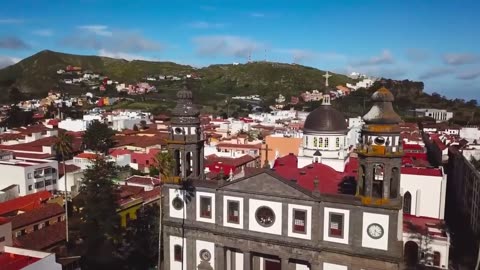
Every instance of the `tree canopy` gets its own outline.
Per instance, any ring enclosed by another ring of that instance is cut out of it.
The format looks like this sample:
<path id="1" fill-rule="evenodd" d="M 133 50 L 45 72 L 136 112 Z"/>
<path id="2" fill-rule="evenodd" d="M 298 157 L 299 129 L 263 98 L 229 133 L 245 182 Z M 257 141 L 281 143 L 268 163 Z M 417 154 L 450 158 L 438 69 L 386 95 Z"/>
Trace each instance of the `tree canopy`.
<path id="1" fill-rule="evenodd" d="M 120 234 L 120 218 L 117 212 L 118 204 L 117 202 L 118 196 L 115 184 L 112 180 L 117 177 L 118 170 L 115 164 L 100 157 L 93 161 L 93 165 L 88 167 L 84 172 L 83 184 L 81 188 L 79 197 L 81 210 L 80 215 L 83 222 L 80 227 L 81 234 L 85 236 L 86 260 L 88 269 L 107 269 L 106 266 L 110 267 L 116 260 L 112 254 L 118 242 L 118 238 Z"/>
<path id="2" fill-rule="evenodd" d="M 83 136 L 83 143 L 86 149 L 87 149 L 103 153 L 107 153 L 109 148 L 111 148 L 114 144 L 113 135 L 114 137 L 115 133 L 112 129 L 110 129 L 108 125 L 97 120 L 94 120 L 88 127 Z"/>

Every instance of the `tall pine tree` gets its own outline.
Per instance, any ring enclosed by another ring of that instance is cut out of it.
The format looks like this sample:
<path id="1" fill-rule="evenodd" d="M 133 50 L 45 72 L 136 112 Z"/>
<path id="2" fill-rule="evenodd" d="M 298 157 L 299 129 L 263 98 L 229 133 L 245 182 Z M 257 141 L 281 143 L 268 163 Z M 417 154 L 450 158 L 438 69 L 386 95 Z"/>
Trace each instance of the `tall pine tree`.
<path id="1" fill-rule="evenodd" d="M 109 269 L 115 266 L 116 259 L 114 256 L 116 248 L 120 235 L 120 219 L 117 213 L 118 203 L 117 204 L 118 194 L 113 179 L 117 177 L 118 170 L 115 164 L 99 157 L 93 163 L 93 165 L 87 168 L 84 173 L 83 183 L 80 195 L 83 207 L 81 212 L 82 224 L 80 228 L 83 236 L 85 236 L 85 246 L 86 250 L 85 259 L 87 269 Z"/>

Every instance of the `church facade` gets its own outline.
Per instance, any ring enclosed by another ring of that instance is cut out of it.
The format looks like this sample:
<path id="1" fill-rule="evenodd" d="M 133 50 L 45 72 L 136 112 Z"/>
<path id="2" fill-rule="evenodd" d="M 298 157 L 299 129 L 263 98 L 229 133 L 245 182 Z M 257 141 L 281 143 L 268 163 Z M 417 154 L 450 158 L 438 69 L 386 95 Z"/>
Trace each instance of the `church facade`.
<path id="1" fill-rule="evenodd" d="M 389 120 L 389 95 L 379 93 L 376 102 L 385 109 L 384 113 L 376 114 L 359 147 L 360 167 L 358 171 L 361 184 L 356 196 L 321 191 L 322 177 L 311 179 L 313 188 L 302 186 L 294 180 L 284 179 L 272 170 L 262 170 L 233 181 L 219 180 L 205 180 L 201 171 L 197 170 L 203 161 L 203 145 L 201 137 L 193 135 L 199 126 L 194 119 L 198 114 L 191 101 L 191 91 L 183 90 L 178 94 L 180 110 L 174 110 L 173 115 L 181 121 L 172 121 L 171 133 L 176 133 L 176 127 L 184 131 L 172 136 L 168 146 L 176 161 L 175 172 L 182 181 L 165 181 L 162 189 L 164 270 L 210 269 L 221 270 L 304 270 L 359 270 L 402 269 L 403 253 L 403 241 L 402 201 L 399 191 L 399 183 L 395 169 L 400 167 L 401 149 L 395 145 L 396 124 Z M 191 152 L 189 159 L 186 152 Z"/>

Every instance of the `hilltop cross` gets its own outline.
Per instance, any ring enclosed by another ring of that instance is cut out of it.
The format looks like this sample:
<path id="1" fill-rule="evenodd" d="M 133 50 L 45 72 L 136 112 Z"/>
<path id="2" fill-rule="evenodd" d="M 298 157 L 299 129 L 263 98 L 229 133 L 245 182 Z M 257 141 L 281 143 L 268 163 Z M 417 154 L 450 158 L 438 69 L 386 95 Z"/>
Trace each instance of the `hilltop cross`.
<path id="1" fill-rule="evenodd" d="M 333 75 L 330 75 L 328 71 L 327 71 L 325 75 L 322 76 L 325 77 L 325 86 L 328 87 L 329 85 L 328 79 Z"/>

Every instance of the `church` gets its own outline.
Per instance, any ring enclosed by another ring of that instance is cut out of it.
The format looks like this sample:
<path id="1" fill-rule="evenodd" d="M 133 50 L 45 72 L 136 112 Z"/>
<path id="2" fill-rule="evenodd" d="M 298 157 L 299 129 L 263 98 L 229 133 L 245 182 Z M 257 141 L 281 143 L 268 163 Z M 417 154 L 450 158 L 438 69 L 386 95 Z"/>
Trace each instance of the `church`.
<path id="1" fill-rule="evenodd" d="M 299 181 L 280 176 L 274 169 L 263 169 L 234 180 L 206 180 L 203 174 L 203 137 L 198 119 L 199 112 L 193 103 L 191 90 L 185 89 L 178 92 L 178 103 L 173 111 L 168 148 L 175 160 L 174 178 L 162 179 L 163 243 L 164 270 L 210 269 L 221 270 L 359 270 L 402 269 L 403 255 L 403 232 L 402 197 L 400 193 L 400 171 L 402 152 L 399 139 L 399 118 L 391 107 L 391 94 L 387 89 L 377 91 L 372 97 L 384 110 L 373 109 L 366 116 L 358 153 L 358 167 L 353 171 L 359 180 L 358 188 L 354 194 L 339 194 L 337 189 L 328 188 L 329 180 L 320 175 Z M 305 128 L 308 142 L 304 142 L 304 154 L 318 160 L 310 166 L 329 160 L 345 160 L 345 132 L 344 125 L 331 122 L 323 123 L 314 114 Z M 329 100 L 325 100 L 321 110 L 328 111 L 333 118 L 338 116 L 330 106 Z M 313 150 L 315 141 L 319 149 Z"/>
<path id="2" fill-rule="evenodd" d="M 349 153 L 350 145 L 356 143 L 347 141 L 349 131 L 346 120 L 343 114 L 332 106 L 328 79 L 332 76 L 328 72 L 324 75 L 326 88 L 322 98 L 322 104 L 308 115 L 305 121 L 303 129 L 303 140 L 298 155 L 298 168 L 304 167 L 312 163 L 322 163 L 340 172 L 344 171 Z"/>

